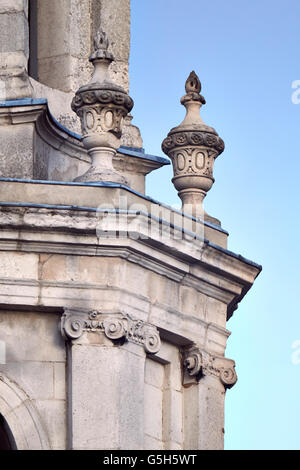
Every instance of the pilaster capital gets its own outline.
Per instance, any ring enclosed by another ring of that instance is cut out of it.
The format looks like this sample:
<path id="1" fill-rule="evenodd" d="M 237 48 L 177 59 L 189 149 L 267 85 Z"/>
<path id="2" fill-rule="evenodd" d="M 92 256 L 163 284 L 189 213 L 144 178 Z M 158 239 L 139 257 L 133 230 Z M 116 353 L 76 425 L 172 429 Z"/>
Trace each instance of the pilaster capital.
<path id="1" fill-rule="evenodd" d="M 184 386 L 185 385 L 199 382 L 202 376 L 212 375 L 219 378 L 225 388 L 230 388 L 234 386 L 237 381 L 237 375 L 235 369 L 235 363 L 233 360 L 213 355 L 205 350 L 193 347 L 183 353 Z"/>
<path id="2" fill-rule="evenodd" d="M 61 332 L 65 339 L 73 341 L 80 339 L 84 332 L 91 332 L 103 334 L 109 339 L 114 342 L 127 341 L 142 345 L 148 354 L 156 354 L 160 350 L 161 342 L 159 332 L 155 326 L 146 322 L 132 318 L 129 314 L 115 313 L 106 314 L 95 310 L 91 311 L 85 311 L 73 309 L 65 309 L 64 313 L 61 319 Z"/>

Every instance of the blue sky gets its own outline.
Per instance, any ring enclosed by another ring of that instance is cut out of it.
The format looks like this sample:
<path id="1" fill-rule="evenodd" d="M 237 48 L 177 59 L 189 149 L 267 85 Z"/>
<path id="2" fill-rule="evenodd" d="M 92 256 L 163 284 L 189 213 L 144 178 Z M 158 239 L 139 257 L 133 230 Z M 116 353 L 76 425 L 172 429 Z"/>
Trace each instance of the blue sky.
<path id="1" fill-rule="evenodd" d="M 205 122 L 215 128 L 226 144 L 226 150 L 216 161 L 214 176 L 216 181 L 205 201 L 206 211 L 221 220 L 223 227 L 230 232 L 229 249 L 263 265 L 263 271 L 227 326 L 233 332 L 228 342 L 227 356 L 236 361 L 239 380 L 236 386 L 226 394 L 226 449 L 300 449 L 300 364 L 292 363 L 293 343 L 300 339 L 299 276 L 299 254 L 300 226 L 299 218 L 300 132 L 300 104 L 292 104 L 292 82 L 300 79 L 300 2 L 295 0 L 284 1 L 256 0 L 220 0 L 185 2 L 181 0 L 132 0 L 132 39 L 130 68 L 131 94 L 135 101 L 134 122 L 140 127 L 146 152 L 163 156 L 160 145 L 170 129 L 182 121 L 185 113 L 179 101 L 184 92 L 185 81 L 191 70 L 197 71 L 202 83 L 202 93 L 208 102 L 202 109 L 202 116 Z M 169 204 L 179 203 L 176 191 L 171 182 L 172 168 L 163 168 L 148 177 L 147 194 Z"/>

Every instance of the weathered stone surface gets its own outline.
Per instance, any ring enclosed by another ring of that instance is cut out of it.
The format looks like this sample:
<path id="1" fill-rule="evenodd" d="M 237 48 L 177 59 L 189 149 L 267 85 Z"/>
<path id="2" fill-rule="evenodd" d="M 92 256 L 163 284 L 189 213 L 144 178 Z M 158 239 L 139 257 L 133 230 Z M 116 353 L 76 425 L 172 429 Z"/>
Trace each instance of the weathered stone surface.
<path id="1" fill-rule="evenodd" d="M 127 92 L 129 91 L 129 85 L 128 66 L 130 47 L 130 0 L 93 0 L 93 34 L 102 27 L 110 36 L 110 48 L 117 61 L 112 65 L 112 77 L 116 77 L 116 83 L 124 87 Z"/>
<path id="2" fill-rule="evenodd" d="M 50 2 L 45 2 L 42 0 L 38 0 L 38 75 L 41 82 L 50 87 L 58 89 L 65 92 L 74 92 L 82 82 L 85 76 L 89 75 L 90 67 L 87 59 L 89 55 L 91 46 L 90 39 L 91 34 L 90 27 L 90 19 L 89 0 L 77 1 L 79 0 L 54 0 Z"/>
<path id="3" fill-rule="evenodd" d="M 16 51 L 21 51 L 28 55 L 28 27 L 27 20 L 24 15 L 24 11 L 20 11 L 13 14 L 9 13 L 4 13 L 0 14 L 0 53 L 5 53 L 9 52 L 12 53 Z"/>
<path id="4" fill-rule="evenodd" d="M 67 398 L 66 383 L 66 363 L 64 362 L 56 362 L 53 364 L 54 370 L 54 375 L 53 379 L 54 387 L 54 398 L 57 400 L 66 400 Z"/>
<path id="5" fill-rule="evenodd" d="M 162 441 L 152 438 L 151 436 L 145 435 L 144 440 L 144 450 L 164 450 L 164 446 Z"/>
<path id="6" fill-rule="evenodd" d="M 0 14 L 5 13 L 11 13 L 24 12 L 25 16 L 27 16 L 28 10 L 28 0 L 1 0 L 0 3 Z"/>
<path id="7" fill-rule="evenodd" d="M 57 120 L 58 122 L 71 131 L 81 134 L 81 127 L 79 118 L 76 115 L 71 108 L 71 104 L 73 97 L 73 92 L 65 92 L 58 89 L 52 88 L 41 83 L 35 80 L 31 77 L 29 77 L 30 83 L 32 87 L 33 91 L 33 97 L 38 98 L 43 97 L 47 99 L 50 111 Z"/>
<path id="8" fill-rule="evenodd" d="M 10 362 L 5 365 L 0 365 L 0 374 L 2 373 L 8 376 L 12 380 L 19 384 L 30 396 L 31 399 L 51 400 L 54 399 L 54 364 L 51 362 L 38 362 L 28 361 L 15 362 Z M 63 386 L 65 392 L 65 382 L 60 380 L 62 378 L 59 378 L 60 386 Z M 7 360 L 11 359 L 13 351 L 10 344 L 10 356 Z M 1 334 L 3 337 L 4 333 L 2 330 Z M 19 338 L 18 333 L 15 338 Z M 63 400 L 67 397 L 64 395 Z"/>
<path id="9" fill-rule="evenodd" d="M 42 363 L 55 362 L 65 363 L 66 357 L 65 346 L 57 325 L 59 316 L 47 314 L 41 315 L 37 313 L 6 311 L 0 311 L 0 336 L 5 338 L 6 346 L 6 359 L 7 365 L 26 362 Z"/>
<path id="10" fill-rule="evenodd" d="M 145 417 L 144 430 L 145 434 L 153 439 L 160 441 L 162 441 L 162 434 L 163 408 L 162 410 L 163 402 L 163 392 L 157 388 L 147 384 L 146 383 L 144 387 L 145 405 Z M 149 406 L 151 406 L 151 411 L 149 414 Z"/>
<path id="11" fill-rule="evenodd" d="M 95 347 L 80 345 L 72 345 L 72 352 L 72 416 L 72 449 L 143 449 L 143 416 L 144 410 L 143 406 L 144 370 L 144 357 L 136 354 L 135 349 L 131 352 L 112 347 Z"/>
<path id="12" fill-rule="evenodd" d="M 27 279 L 36 279 L 38 276 L 38 259 L 35 254 L 31 254 L 8 252 L 1 252 L 0 257 L 0 266 L 2 278 L 3 277 L 14 279 L 21 278 L 24 274 Z"/>
<path id="13" fill-rule="evenodd" d="M 34 404 L 40 415 L 42 419 L 49 434 L 51 448 L 54 450 L 67 450 L 67 408 L 65 400 L 35 400 Z"/>
<path id="14" fill-rule="evenodd" d="M 28 78 L 27 67 L 27 63 L 29 55 L 29 39 L 28 16 L 28 1 L 13 0 L 9 2 L 4 0 L 0 3 L 0 99 L 4 100 L 28 97 L 32 96 L 32 89 Z"/>
<path id="15" fill-rule="evenodd" d="M 185 436 L 184 449 L 223 450 L 224 446 L 224 405 L 225 393 L 224 388 L 217 378 L 211 376 L 207 376 L 197 385 L 184 389 L 184 422 Z"/>
<path id="16" fill-rule="evenodd" d="M 43 448 L 66 449 L 66 384 L 64 372 L 66 365 L 65 345 L 57 327 L 58 315 L 11 311 L 0 311 L 0 338 L 4 339 L 6 346 L 6 364 L 0 365 L 0 413 L 4 415 L 12 430 L 18 449 L 24 449 L 37 450 Z M 30 259 L 30 255 L 25 256 L 22 271 L 28 269 L 28 275 L 34 276 L 35 267 Z M 10 274 L 12 268 L 17 276 L 16 266 L 13 262 L 6 274 Z M 8 384 L 6 390 L 2 389 L 4 383 Z M 2 397 L 6 402 L 8 406 L 2 404 Z M 14 261 L 12 256 L 10 261 Z M 21 263 L 17 263 L 20 268 Z"/>
<path id="17" fill-rule="evenodd" d="M 150 359 L 146 361 L 145 370 L 145 383 L 152 386 L 157 387 L 157 388 L 162 390 L 163 386 L 164 386 L 165 374 L 165 367 L 161 364 L 153 360 Z"/>
<path id="18" fill-rule="evenodd" d="M 33 164 L 33 128 L 32 124 L 26 124 L 22 125 L 14 126 L 14 133 L 10 126 L 0 126 L 0 137 L 1 141 L 0 156 L 0 177 L 6 177 L 23 178 L 28 179 L 33 178 L 34 169 Z"/>
<path id="19" fill-rule="evenodd" d="M 178 446 L 177 448 L 183 449 L 184 447 L 183 438 L 184 440 L 183 419 L 183 395 L 182 391 L 176 391 L 172 389 L 165 393 L 164 406 L 164 415 L 165 433 L 167 438 L 168 448 L 173 448 L 173 445 Z"/>

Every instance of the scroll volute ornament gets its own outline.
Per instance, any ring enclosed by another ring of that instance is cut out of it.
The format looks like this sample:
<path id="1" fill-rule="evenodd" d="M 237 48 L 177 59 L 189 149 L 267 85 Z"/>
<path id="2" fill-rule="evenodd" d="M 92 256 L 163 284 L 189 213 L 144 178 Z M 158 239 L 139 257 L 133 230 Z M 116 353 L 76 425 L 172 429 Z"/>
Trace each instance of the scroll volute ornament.
<path id="1" fill-rule="evenodd" d="M 226 389 L 233 387 L 237 381 L 237 375 L 235 369 L 235 362 L 229 358 L 215 356 L 205 350 L 197 348 L 191 348 L 190 350 L 186 351 L 183 356 L 184 385 L 188 385 L 199 382 L 203 376 L 211 375 L 218 378 Z"/>
<path id="2" fill-rule="evenodd" d="M 186 94 L 181 99 L 181 103 L 186 109 L 186 115 L 184 121 L 178 126 L 172 129 L 162 144 L 162 149 L 169 157 L 172 161 L 174 173 L 172 181 L 182 201 L 182 210 L 195 216 L 201 218 L 215 222 L 217 219 L 213 219 L 204 212 L 203 205 L 203 199 L 214 183 L 213 172 L 214 161 L 224 150 L 224 143 L 215 130 L 204 123 L 200 115 L 200 109 L 206 102 L 204 98 L 201 94 L 201 84 L 199 79 L 194 70 L 189 76 L 185 85 Z"/>
<path id="3" fill-rule="evenodd" d="M 94 73 L 89 83 L 78 90 L 72 102 L 72 109 L 79 117 L 81 121 L 83 139 L 83 143 L 91 157 L 92 163 L 90 169 L 85 173 L 74 181 L 92 182 L 101 181 L 117 182 L 127 184 L 127 180 L 113 169 L 112 159 L 120 145 L 123 118 L 132 110 L 134 103 L 123 88 L 110 81 L 108 71 L 110 64 L 114 61 L 114 57 L 108 50 L 109 42 L 105 33 L 101 31 L 97 33 L 94 42 L 95 49 L 90 58 L 94 68 Z"/>

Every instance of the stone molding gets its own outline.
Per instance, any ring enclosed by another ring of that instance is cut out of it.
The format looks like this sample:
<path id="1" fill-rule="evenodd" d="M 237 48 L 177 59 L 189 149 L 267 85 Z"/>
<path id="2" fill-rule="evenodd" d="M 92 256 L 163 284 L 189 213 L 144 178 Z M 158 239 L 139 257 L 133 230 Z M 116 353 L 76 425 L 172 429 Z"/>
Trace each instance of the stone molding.
<path id="1" fill-rule="evenodd" d="M 229 389 L 233 387 L 237 381 L 237 375 L 235 369 L 235 363 L 233 360 L 222 357 L 215 356 L 205 350 L 197 348 L 192 348 L 183 353 L 184 385 L 200 382 L 201 377 L 209 375 L 219 378 L 224 387 Z"/>
<path id="2" fill-rule="evenodd" d="M 66 308 L 61 320 L 61 331 L 63 336 L 68 340 L 75 340 L 80 339 L 84 332 L 91 332 L 104 334 L 109 339 L 114 342 L 123 340 L 135 343 L 143 346 L 147 354 L 155 354 L 160 350 L 161 342 L 159 332 L 155 326 L 141 320 L 133 319 L 130 315 L 121 313 L 105 314 L 95 310 L 87 312 L 68 309 Z"/>
<path id="3" fill-rule="evenodd" d="M 233 257 L 231 253 L 221 249 L 214 245 L 205 244 L 197 250 L 195 246 L 195 240 L 183 239 L 176 238 L 171 228 L 172 246 L 177 254 L 176 258 L 169 256 L 167 242 L 155 240 L 155 244 L 167 255 L 167 263 L 165 258 L 157 257 L 157 253 L 153 247 L 153 239 L 149 238 L 149 244 L 145 238 L 141 244 L 139 240 L 128 238 L 122 238 L 122 247 L 119 240 L 103 239 L 100 247 L 96 237 L 97 217 L 91 217 L 90 212 L 70 210 L 64 210 L 29 207 L 2 207 L 0 211 L 0 226 L 4 234 L 0 241 L 1 249 L 5 251 L 17 250 L 48 253 L 53 254 L 73 254 L 75 248 L 77 255 L 99 256 L 112 256 L 124 259 L 147 268 L 152 271 L 193 288 L 200 292 L 230 305 L 228 319 L 232 315 L 233 309 L 250 288 L 260 270 L 259 266 L 252 264 L 240 257 Z M 193 263 L 193 268 L 189 271 L 189 263 Z M 15 233 L 21 234 L 16 240 Z M 73 234 L 77 235 L 75 243 Z M 145 223 L 149 220 L 145 217 Z"/>
<path id="4" fill-rule="evenodd" d="M 126 93 L 121 90 L 113 90 L 108 88 L 104 88 L 99 90 L 97 89 L 93 90 L 89 89 L 85 91 L 78 92 L 74 98 L 72 104 L 72 110 L 77 113 L 83 106 L 100 105 L 104 105 L 104 107 L 108 105 L 124 106 L 125 110 L 128 112 L 130 112 L 134 105 L 133 101 Z"/>
<path id="5" fill-rule="evenodd" d="M 207 147 L 217 150 L 213 155 L 215 159 L 218 155 L 218 154 L 223 152 L 225 148 L 224 142 L 218 135 L 211 132 L 200 131 L 194 130 L 196 131 L 184 132 L 175 132 L 167 137 L 163 142 L 162 147 L 163 151 L 167 154 L 172 150 L 179 147 L 191 146 L 195 146 L 196 150 L 197 148 L 203 146 L 203 150 Z"/>

